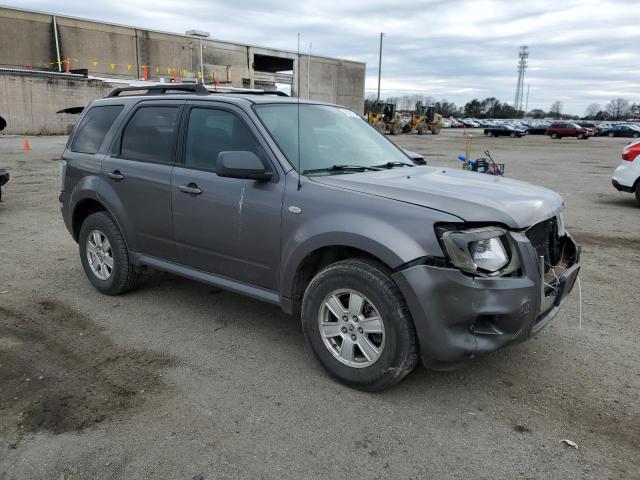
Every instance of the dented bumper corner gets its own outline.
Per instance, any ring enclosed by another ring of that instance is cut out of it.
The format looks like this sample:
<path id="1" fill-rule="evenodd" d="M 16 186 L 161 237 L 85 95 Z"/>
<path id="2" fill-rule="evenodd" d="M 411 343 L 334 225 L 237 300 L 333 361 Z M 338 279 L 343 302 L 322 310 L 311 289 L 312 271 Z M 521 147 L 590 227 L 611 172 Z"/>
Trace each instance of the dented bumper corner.
<path id="1" fill-rule="evenodd" d="M 509 344 L 526 340 L 541 331 L 556 315 L 563 301 L 572 289 L 580 268 L 579 261 L 580 249 L 568 233 L 561 240 L 565 242 L 561 264 L 545 268 L 545 263 L 524 233 L 511 232 L 516 254 L 520 257 L 521 269 L 517 275 L 506 277 L 473 277 L 453 268 L 444 268 L 428 265 L 417 265 L 394 273 L 393 278 L 403 293 L 413 318 L 419 339 L 422 361 L 425 366 L 437 369 L 449 369 L 465 361 L 497 350 Z"/>

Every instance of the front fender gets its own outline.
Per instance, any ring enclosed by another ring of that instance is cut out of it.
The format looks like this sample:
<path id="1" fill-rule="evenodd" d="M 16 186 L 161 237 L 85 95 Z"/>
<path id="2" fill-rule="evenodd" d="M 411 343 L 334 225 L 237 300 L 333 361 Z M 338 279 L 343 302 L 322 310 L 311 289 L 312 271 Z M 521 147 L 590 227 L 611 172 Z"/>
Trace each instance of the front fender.
<path id="1" fill-rule="evenodd" d="M 293 295 L 296 273 L 305 258 L 314 251 L 324 247 L 350 247 L 364 251 L 377 258 L 392 269 L 417 258 L 429 255 L 443 255 L 432 226 L 437 222 L 458 220 L 456 217 L 434 210 L 381 197 L 363 194 L 314 182 L 305 182 L 300 191 L 288 181 L 283 206 L 280 294 L 287 299 Z M 299 207 L 292 210 L 288 207 Z"/>

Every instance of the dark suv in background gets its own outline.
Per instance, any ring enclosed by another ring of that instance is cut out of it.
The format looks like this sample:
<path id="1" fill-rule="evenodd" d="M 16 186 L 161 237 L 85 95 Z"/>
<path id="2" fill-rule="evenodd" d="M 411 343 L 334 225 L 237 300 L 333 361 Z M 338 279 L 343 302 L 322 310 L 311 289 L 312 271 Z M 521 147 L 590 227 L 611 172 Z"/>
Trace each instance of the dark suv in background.
<path id="1" fill-rule="evenodd" d="M 581 127 L 575 123 L 565 122 L 555 122 L 548 127 L 545 134 L 554 139 L 559 139 L 565 137 L 574 137 L 580 139 L 587 139 L 594 135 L 594 131 L 588 128 Z"/>
<path id="2" fill-rule="evenodd" d="M 301 319 L 304 335 L 323 366 L 342 382 L 366 390 L 381 390 L 399 381 L 413 369 L 420 358 L 427 367 L 445 369 L 535 335 L 549 323 L 572 288 L 579 271 L 579 248 L 563 227 L 563 202 L 557 193 L 522 182 L 465 171 L 414 165 L 408 156 L 356 114 L 338 106 L 268 95 L 212 93 L 199 84 L 120 89 L 86 108 L 62 155 L 60 203 L 65 224 L 79 245 L 80 258 L 88 279 L 99 291 L 113 296 L 133 289 L 145 268 L 156 268 L 275 304 Z"/>

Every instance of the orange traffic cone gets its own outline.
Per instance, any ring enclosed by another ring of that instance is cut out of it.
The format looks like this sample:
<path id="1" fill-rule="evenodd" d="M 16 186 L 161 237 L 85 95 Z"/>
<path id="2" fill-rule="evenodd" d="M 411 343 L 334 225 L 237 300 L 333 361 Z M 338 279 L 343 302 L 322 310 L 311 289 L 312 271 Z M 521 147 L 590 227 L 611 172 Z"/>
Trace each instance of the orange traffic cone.
<path id="1" fill-rule="evenodd" d="M 31 150 L 30 142 L 29 142 L 28 138 L 25 137 L 23 143 L 23 151 L 26 152 Z"/>

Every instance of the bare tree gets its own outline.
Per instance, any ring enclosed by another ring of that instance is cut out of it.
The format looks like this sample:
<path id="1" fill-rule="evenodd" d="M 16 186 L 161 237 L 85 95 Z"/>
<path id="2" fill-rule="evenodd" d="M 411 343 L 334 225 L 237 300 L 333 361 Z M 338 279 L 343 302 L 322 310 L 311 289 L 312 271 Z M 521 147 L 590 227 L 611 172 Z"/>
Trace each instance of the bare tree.
<path id="1" fill-rule="evenodd" d="M 621 119 L 629 112 L 629 102 L 625 99 L 621 98 L 617 98 L 611 100 L 605 107 L 606 111 L 611 117 L 611 118 L 616 120 Z"/>
<path id="2" fill-rule="evenodd" d="M 601 110 L 601 105 L 597 103 L 592 103 L 586 108 L 585 112 L 585 116 L 588 117 L 593 117 L 597 115 Z"/>
<path id="3" fill-rule="evenodd" d="M 551 106 L 550 111 L 549 109 L 549 114 L 557 119 L 560 119 L 561 117 L 563 107 L 563 103 L 560 101 L 555 101 Z"/>

